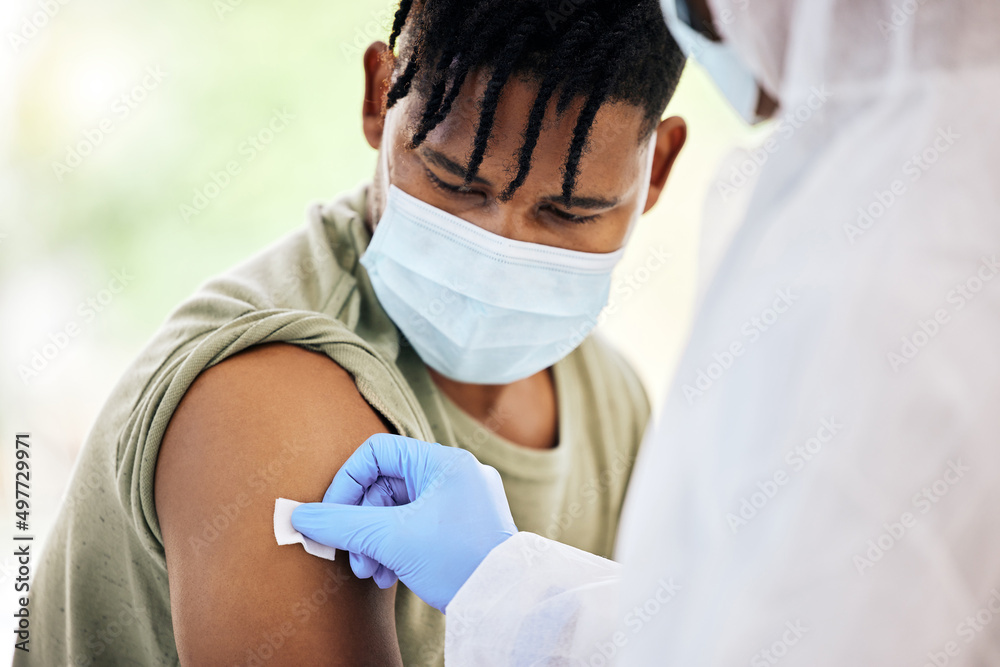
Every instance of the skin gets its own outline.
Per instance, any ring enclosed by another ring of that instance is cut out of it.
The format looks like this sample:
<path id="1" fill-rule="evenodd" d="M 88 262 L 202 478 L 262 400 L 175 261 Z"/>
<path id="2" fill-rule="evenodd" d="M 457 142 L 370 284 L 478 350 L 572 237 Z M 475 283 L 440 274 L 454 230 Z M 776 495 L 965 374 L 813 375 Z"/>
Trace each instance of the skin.
<path id="1" fill-rule="evenodd" d="M 395 632 L 394 587 L 381 591 L 372 580 L 356 580 L 343 553 L 333 563 L 310 556 L 299 546 L 277 547 L 271 530 L 275 497 L 320 502 L 331 479 L 354 450 L 370 436 L 390 429 L 360 395 L 351 376 L 326 356 L 284 343 L 252 347 L 206 370 L 194 381 L 174 414 L 162 440 L 155 477 L 155 501 L 166 554 L 174 635 L 182 665 L 247 664 L 253 649 L 268 666 L 314 664 L 391 666 L 402 664 Z M 374 149 L 387 149 L 388 172 L 376 174 L 376 185 L 386 178 L 406 192 L 497 234 L 515 239 L 588 252 L 610 252 L 622 246 L 633 213 L 654 206 L 687 133 L 682 119 L 670 117 L 657 125 L 652 175 L 647 183 L 638 179 L 647 157 L 640 140 L 641 111 L 628 105 L 608 104 L 600 111 L 591 133 L 592 150 L 582 159 L 575 195 L 615 202 L 595 208 L 593 200 L 568 207 L 553 204 L 552 197 L 561 193 L 561 171 L 576 109 L 560 119 L 547 117 L 527 180 L 510 201 L 498 202 L 497 195 L 506 183 L 504 167 L 516 150 L 533 94 L 531 83 L 512 80 L 501 101 L 489 150 L 470 192 L 448 192 L 438 181 L 460 186 L 462 178 L 447 170 L 442 155 L 461 165 L 470 149 L 482 76 L 471 77 L 449 118 L 430 134 L 422 150 L 407 147 L 409 116 L 420 103 L 412 93 L 384 117 L 384 98 L 392 66 L 383 43 L 376 43 L 364 54 L 365 88 L 362 121 L 365 136 Z M 500 435 L 522 446 L 540 448 L 556 445 L 558 416 L 552 374 L 547 370 L 508 386 L 459 384 L 432 372 L 436 384 L 461 407 Z M 385 204 L 385 192 L 378 184 L 370 196 L 369 226 L 373 228 Z M 559 214 L 594 217 L 585 222 L 569 220 Z M 222 534 L 212 537 L 213 522 Z"/>
<path id="2" fill-rule="evenodd" d="M 182 666 L 248 664 L 248 649 L 281 644 L 266 665 L 401 665 L 395 634 L 393 589 L 381 590 L 370 580 L 358 580 L 350 571 L 348 558 L 342 552 L 333 563 L 309 555 L 299 546 L 277 546 L 273 534 L 274 498 L 284 497 L 302 501 L 320 501 L 334 474 L 358 445 L 375 432 L 387 432 L 384 424 L 358 393 L 352 378 L 326 355 L 283 343 L 253 347 L 204 371 L 191 386 L 172 418 L 160 449 L 153 491 L 166 553 L 174 635 Z M 227 512 L 235 517 L 214 541 L 206 539 L 204 526 Z"/>
<path id="3" fill-rule="evenodd" d="M 485 77 L 469 77 L 459 97 L 472 103 L 458 105 L 416 150 L 408 146 L 421 112 L 420 98 L 405 97 L 384 116 L 383 98 L 395 64 L 385 43 L 372 44 L 365 53 L 366 92 L 363 110 L 363 130 L 371 147 L 388 153 L 386 161 L 380 160 L 369 205 L 368 222 L 373 231 L 385 205 L 384 185 L 387 181 L 418 198 L 497 235 L 517 240 L 592 253 L 607 253 L 621 248 L 635 211 L 647 212 L 658 201 L 672 166 L 686 139 L 686 124 L 680 117 L 670 117 L 657 124 L 652 171 L 649 182 L 639 181 L 647 159 L 646 138 L 639 136 L 644 122 L 642 109 L 628 104 L 607 103 L 599 110 L 591 130 L 590 146 L 581 160 L 574 195 L 584 205 L 566 206 L 555 202 L 562 190 L 562 170 L 582 99 L 561 117 L 556 117 L 554 95 L 533 155 L 530 174 L 508 202 L 497 198 L 513 175 L 505 166 L 514 162 L 522 140 L 520 135 L 537 89 L 532 83 L 514 78 L 504 89 L 485 159 L 467 193 L 451 189 L 462 185 L 467 154 L 472 152 L 479 113 L 476 103 L 487 84 Z M 436 384 L 451 400 L 481 422 L 490 423 L 494 431 L 513 442 L 532 448 L 552 448 L 558 441 L 555 389 L 549 369 L 508 385 L 478 385 L 454 381 L 429 369 Z M 502 415 L 517 415 L 517 419 L 504 419 Z M 502 416 L 489 422 L 490 414 Z"/>

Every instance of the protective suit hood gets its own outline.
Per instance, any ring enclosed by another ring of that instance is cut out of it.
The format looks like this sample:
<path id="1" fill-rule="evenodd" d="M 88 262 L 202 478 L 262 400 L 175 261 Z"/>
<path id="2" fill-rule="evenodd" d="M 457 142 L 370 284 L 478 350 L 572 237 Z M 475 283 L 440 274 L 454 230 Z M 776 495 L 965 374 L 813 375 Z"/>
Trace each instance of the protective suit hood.
<path id="1" fill-rule="evenodd" d="M 1000 4 L 986 0 L 957 0 L 949 2 L 929 0 L 708 0 L 718 31 L 737 49 L 765 89 L 785 107 L 792 106 L 821 81 L 840 99 L 866 97 L 872 99 L 890 93 L 905 82 L 936 70 L 949 71 L 978 68 L 997 61 L 1000 45 L 995 33 L 1000 11 Z"/>
<path id="2" fill-rule="evenodd" d="M 524 647 L 588 664 L 722 666 L 745 664 L 818 667 L 943 664 L 966 667 L 1000 664 L 997 611 L 1000 600 L 1000 482 L 1000 417 L 1000 160 L 1000 1 L 979 0 L 709 0 L 718 27 L 781 103 L 772 138 L 759 151 L 760 176 L 747 213 L 706 292 L 662 409 L 637 458 L 619 529 L 615 558 L 622 564 L 617 609 L 607 603 L 608 585 L 596 584 L 603 569 L 528 549 L 501 557 L 481 574 L 461 618 L 479 620 L 487 640 L 477 645 L 469 625 L 457 626 L 449 642 L 493 656 L 490 636 L 516 637 L 511 651 L 489 665 L 534 664 L 515 659 Z M 592 615 L 604 613 L 605 626 L 621 628 L 612 640 L 595 635 Z M 504 594 L 487 602 L 480 592 L 494 589 Z"/>

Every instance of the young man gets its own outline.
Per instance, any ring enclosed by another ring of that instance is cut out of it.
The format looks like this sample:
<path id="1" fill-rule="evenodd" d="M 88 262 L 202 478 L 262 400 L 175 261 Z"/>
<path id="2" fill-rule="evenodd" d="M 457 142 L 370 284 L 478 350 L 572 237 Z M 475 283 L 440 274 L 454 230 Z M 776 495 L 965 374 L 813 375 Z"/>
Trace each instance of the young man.
<path id="1" fill-rule="evenodd" d="M 365 136 L 380 155 L 375 180 L 327 206 L 314 207 L 306 226 L 205 286 L 174 313 L 116 388 L 87 442 L 32 592 L 33 650 L 17 658 L 24 664 L 344 665 L 442 664 L 444 617 L 401 586 L 385 589 L 352 575 L 345 552 L 332 563 L 275 543 L 272 524 L 275 499 L 319 500 L 333 475 L 358 445 L 375 432 L 393 432 L 470 450 L 500 472 L 516 524 L 597 554 L 610 556 L 625 488 L 649 411 L 640 383 L 618 355 L 586 335 L 607 298 L 610 272 L 637 217 L 655 204 L 687 132 L 681 118 L 659 120 L 684 65 L 655 0 L 554 2 L 441 0 L 402 1 L 388 44 L 373 44 L 364 55 L 366 82 L 362 119 Z"/>

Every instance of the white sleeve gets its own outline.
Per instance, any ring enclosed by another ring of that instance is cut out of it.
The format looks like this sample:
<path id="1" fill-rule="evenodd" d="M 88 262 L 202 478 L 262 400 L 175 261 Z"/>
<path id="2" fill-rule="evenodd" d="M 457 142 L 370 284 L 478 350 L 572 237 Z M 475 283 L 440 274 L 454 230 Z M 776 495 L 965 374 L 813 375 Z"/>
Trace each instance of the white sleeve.
<path id="1" fill-rule="evenodd" d="M 447 608 L 445 660 L 447 667 L 506 667 L 541 664 L 589 664 L 589 657 L 607 649 L 615 634 L 620 576 L 620 564 L 528 532 L 520 532 L 494 549 L 458 592 Z"/>

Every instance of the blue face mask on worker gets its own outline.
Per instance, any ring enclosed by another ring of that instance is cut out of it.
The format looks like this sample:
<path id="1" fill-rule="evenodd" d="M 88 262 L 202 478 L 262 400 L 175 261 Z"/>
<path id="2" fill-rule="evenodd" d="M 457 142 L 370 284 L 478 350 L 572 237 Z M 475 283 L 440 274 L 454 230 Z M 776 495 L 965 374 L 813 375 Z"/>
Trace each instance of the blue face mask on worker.
<path id="1" fill-rule="evenodd" d="M 381 305 L 426 364 L 443 375 L 457 381 L 481 384 L 507 384 L 534 374 L 552 365 L 575 348 L 593 327 L 609 296 L 612 271 L 625 249 L 603 254 L 580 252 L 501 237 L 424 202 L 390 184 L 386 204 L 368 249 L 361 259 Z"/>
<path id="2" fill-rule="evenodd" d="M 695 59 L 706 71 L 735 110 L 749 123 L 755 123 L 759 120 L 756 113 L 759 97 L 759 89 L 753 74 L 730 45 L 720 42 L 712 41 L 696 29 L 686 0 L 660 0 L 665 20 L 672 36 L 684 54 Z"/>

